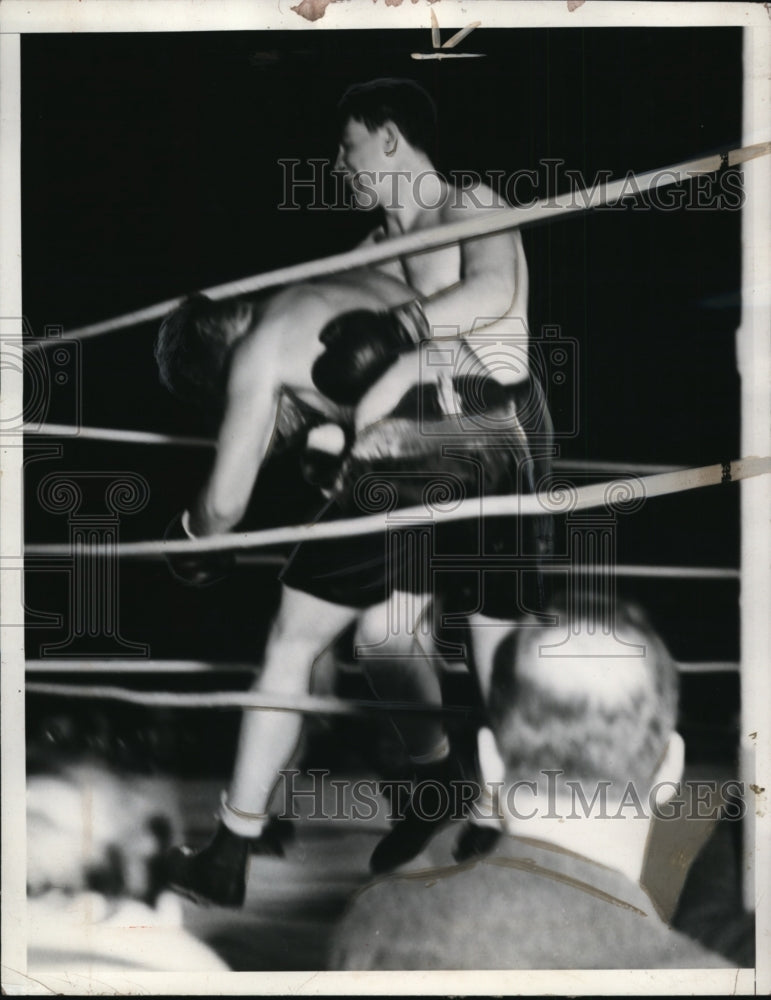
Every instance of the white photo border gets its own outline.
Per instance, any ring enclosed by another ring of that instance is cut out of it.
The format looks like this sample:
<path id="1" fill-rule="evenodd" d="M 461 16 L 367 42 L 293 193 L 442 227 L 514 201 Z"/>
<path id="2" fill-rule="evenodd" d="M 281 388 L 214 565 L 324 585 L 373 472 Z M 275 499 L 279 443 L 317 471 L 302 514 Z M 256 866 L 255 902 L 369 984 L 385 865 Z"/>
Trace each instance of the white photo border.
<path id="1" fill-rule="evenodd" d="M 43 976 L 33 981 L 26 976 L 24 765 L 24 664 L 23 629 L 2 627 L 3 923 L 3 990 L 9 995 L 104 992 L 128 995 L 155 993 L 162 995 L 383 994 L 567 994 L 572 995 L 769 993 L 771 989 L 771 917 L 768 894 L 771 829 L 767 792 L 757 796 L 754 878 L 757 907 L 757 967 L 753 970 L 700 970 L 546 971 L 401 973 L 233 973 L 188 975 L 132 972 L 95 983 L 79 976 Z M 572 10 L 562 2 L 416 1 L 393 7 L 380 0 L 331 2 L 318 20 L 306 21 L 287 3 L 263 5 L 235 0 L 48 0 L 44 3 L 4 0 L 0 8 L 1 117 L 0 317 L 21 317 L 20 124 L 20 35 L 26 33 L 71 32 L 294 30 L 308 32 L 342 29 L 425 29 L 428 49 L 431 9 L 438 15 L 442 28 L 461 28 L 476 19 L 484 27 L 741 26 L 757 35 L 753 51 L 768 64 L 771 35 L 766 5 L 745 3 L 586 3 Z M 0 490 L 2 507 L 1 568 L 3 618 L 22 613 L 21 534 L 21 436 L 3 439 Z M 752 744 L 757 785 L 769 787 L 771 747 L 767 710 L 769 703 L 768 632 L 756 628 L 742 639 L 753 644 L 752 699 L 742 724 L 757 734 Z M 767 227 L 748 236 L 754 249 L 757 319 L 752 332 L 752 362 L 760 373 L 768 372 L 768 301 L 771 282 Z M 21 399 L 21 372 L 3 364 L 3 408 L 6 415 Z M 771 112 L 767 101 L 745 111 L 745 127 L 771 134 Z M 761 512 L 769 509 L 769 487 L 766 476 L 745 490 L 746 504 Z M 769 565 L 757 567 L 752 583 L 755 604 L 769 606 Z M 762 185 L 768 186 L 768 158 L 753 165 Z M 757 414 L 756 443 L 768 435 L 767 420 Z M 751 543 L 768 540 L 767 520 Z M 743 429 L 751 415 L 744 412 Z"/>

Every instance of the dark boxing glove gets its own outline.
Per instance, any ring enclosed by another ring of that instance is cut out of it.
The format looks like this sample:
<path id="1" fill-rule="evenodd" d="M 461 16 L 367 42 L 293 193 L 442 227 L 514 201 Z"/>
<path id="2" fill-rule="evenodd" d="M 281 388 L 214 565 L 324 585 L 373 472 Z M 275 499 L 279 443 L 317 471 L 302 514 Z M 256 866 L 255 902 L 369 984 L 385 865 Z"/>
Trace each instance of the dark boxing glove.
<path id="1" fill-rule="evenodd" d="M 233 551 L 167 553 L 166 559 L 173 576 L 186 585 L 200 587 L 206 586 L 222 581 L 229 573 L 235 564 L 235 557 Z M 176 515 L 165 530 L 164 538 L 170 541 L 195 539 L 187 526 L 187 511 Z"/>
<path id="2" fill-rule="evenodd" d="M 321 332 L 319 340 L 326 348 L 313 365 L 312 376 L 314 384 L 328 399 L 341 405 L 355 406 L 363 395 L 385 372 L 402 352 L 409 350 L 422 341 L 430 338 L 430 327 L 422 305 L 418 299 L 383 313 L 360 309 L 346 313 L 329 322 Z"/>

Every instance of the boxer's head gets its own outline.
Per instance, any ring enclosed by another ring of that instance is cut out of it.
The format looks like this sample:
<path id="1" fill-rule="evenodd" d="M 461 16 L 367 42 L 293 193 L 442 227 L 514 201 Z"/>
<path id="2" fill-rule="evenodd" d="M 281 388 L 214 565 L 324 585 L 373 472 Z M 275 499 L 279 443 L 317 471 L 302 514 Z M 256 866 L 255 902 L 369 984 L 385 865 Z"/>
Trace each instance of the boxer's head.
<path id="1" fill-rule="evenodd" d="M 393 193 L 393 181 L 388 175 L 399 170 L 412 170 L 415 153 L 426 156 L 433 163 L 437 124 L 436 109 L 433 100 L 423 88 L 409 80 L 384 78 L 352 86 L 346 91 L 338 105 L 339 147 L 335 168 L 345 173 L 362 207 L 373 207 Z"/>
<path id="2" fill-rule="evenodd" d="M 228 367 L 232 347 L 237 340 L 253 328 L 256 321 L 255 304 L 241 299 L 233 299 L 217 302 L 197 293 L 185 300 L 163 320 L 155 344 L 155 356 L 161 381 L 174 395 L 199 407 L 220 411 L 224 401 Z"/>
<path id="3" fill-rule="evenodd" d="M 433 158 L 437 127 L 437 111 L 433 99 L 420 85 L 408 79 L 380 78 L 367 82 L 353 85 L 345 91 L 338 105 L 338 123 L 341 134 L 350 121 L 362 123 L 371 134 L 388 123 L 394 124 L 412 147 Z"/>

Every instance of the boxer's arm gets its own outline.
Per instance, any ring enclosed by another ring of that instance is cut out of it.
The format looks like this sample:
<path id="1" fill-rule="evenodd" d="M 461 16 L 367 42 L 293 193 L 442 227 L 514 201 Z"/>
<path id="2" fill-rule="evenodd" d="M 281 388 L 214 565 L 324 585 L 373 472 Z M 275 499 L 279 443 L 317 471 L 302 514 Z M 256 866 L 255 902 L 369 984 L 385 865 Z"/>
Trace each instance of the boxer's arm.
<path id="1" fill-rule="evenodd" d="M 461 334 L 468 333 L 476 325 L 485 325 L 503 317 L 511 311 L 516 298 L 521 296 L 523 301 L 521 312 L 526 313 L 526 296 L 527 274 L 525 257 L 520 233 L 515 230 L 466 242 L 461 245 L 462 266 L 460 282 L 424 300 L 424 308 L 431 327 L 459 328 Z M 443 221 L 448 222 L 469 218 L 471 211 L 481 216 L 505 207 L 505 203 L 501 201 L 492 208 L 481 208 L 470 203 L 468 194 L 463 203 L 451 211 Z"/>
<path id="2" fill-rule="evenodd" d="M 279 381 L 275 368 L 275 351 L 268 351 L 257 339 L 251 339 L 236 348 L 231 366 L 224 417 L 220 428 L 214 465 L 207 481 L 190 512 L 190 530 L 196 537 L 226 532 L 235 526 L 245 514 L 257 476 L 268 449 L 275 423 L 279 394 Z"/>
<path id="3" fill-rule="evenodd" d="M 368 269 L 381 273 L 402 283 L 407 283 L 407 277 L 401 262 L 398 258 L 397 260 L 386 260 L 375 264 L 367 265 Z M 356 249 L 366 248 L 381 243 L 387 239 L 387 235 L 382 225 L 377 225 L 361 242 L 356 245 Z"/>

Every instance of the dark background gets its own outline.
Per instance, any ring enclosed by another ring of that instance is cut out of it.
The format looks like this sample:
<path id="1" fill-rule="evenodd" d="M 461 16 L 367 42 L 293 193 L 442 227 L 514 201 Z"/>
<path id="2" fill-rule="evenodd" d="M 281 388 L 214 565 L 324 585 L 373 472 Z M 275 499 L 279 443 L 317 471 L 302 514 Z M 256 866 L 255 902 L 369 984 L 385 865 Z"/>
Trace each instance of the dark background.
<path id="1" fill-rule="evenodd" d="M 589 180 L 599 171 L 644 171 L 741 145 L 741 30 L 701 29 L 477 30 L 462 46 L 486 58 L 416 62 L 409 53 L 426 50 L 427 32 L 283 32 L 113 35 L 27 35 L 22 37 L 22 189 L 24 310 L 33 336 L 43 336 L 47 325 L 69 329 L 221 282 L 351 248 L 376 221 L 364 212 L 309 210 L 282 210 L 282 158 L 303 160 L 335 156 L 334 104 L 348 84 L 381 75 L 409 76 L 430 89 L 440 109 L 440 169 L 514 172 L 556 158 Z M 576 343 L 578 436 L 560 442 L 561 457 L 701 465 L 739 455 L 739 394 L 734 335 L 739 322 L 740 212 L 714 208 L 647 209 L 590 212 L 524 231 L 531 281 L 530 325 L 535 335 L 548 324 Z M 229 582 L 204 592 L 176 585 L 159 561 L 120 564 L 120 631 L 127 640 L 146 643 L 153 658 L 255 659 L 276 597 L 275 568 L 241 567 Z M 179 405 L 159 387 L 152 357 L 152 323 L 83 343 L 63 388 L 53 388 L 42 418 L 72 424 L 80 400 L 83 424 L 183 433 L 204 432 L 207 422 Z M 66 541 L 66 517 L 42 512 L 35 493 L 42 476 L 57 471 L 131 470 L 147 478 L 151 494 L 145 510 L 122 518 L 122 539 L 159 538 L 172 514 L 187 504 L 206 472 L 208 453 L 69 440 L 59 458 L 28 463 L 26 525 L 28 541 Z M 738 487 L 649 500 L 641 512 L 619 519 L 619 561 L 736 566 L 738 559 Z M 679 659 L 738 659 L 738 584 L 722 581 L 622 581 L 618 590 L 642 600 Z M 683 711 L 700 752 L 731 754 L 738 693 L 735 675 L 684 678 Z M 36 570 L 27 574 L 27 607 L 65 613 L 62 629 L 28 628 L 27 655 L 36 659 L 43 644 L 67 639 L 67 575 Z M 304 488 L 278 468 L 263 475 L 254 514 L 257 523 L 292 523 L 303 516 Z M 54 702 L 30 700 L 31 732 L 46 732 Z M 557 424 L 568 419 L 573 403 L 550 386 Z M 179 678 L 172 685 L 223 686 L 223 678 Z M 97 652 L 84 642 L 70 653 Z M 130 683 L 159 686 L 151 676 Z"/>

